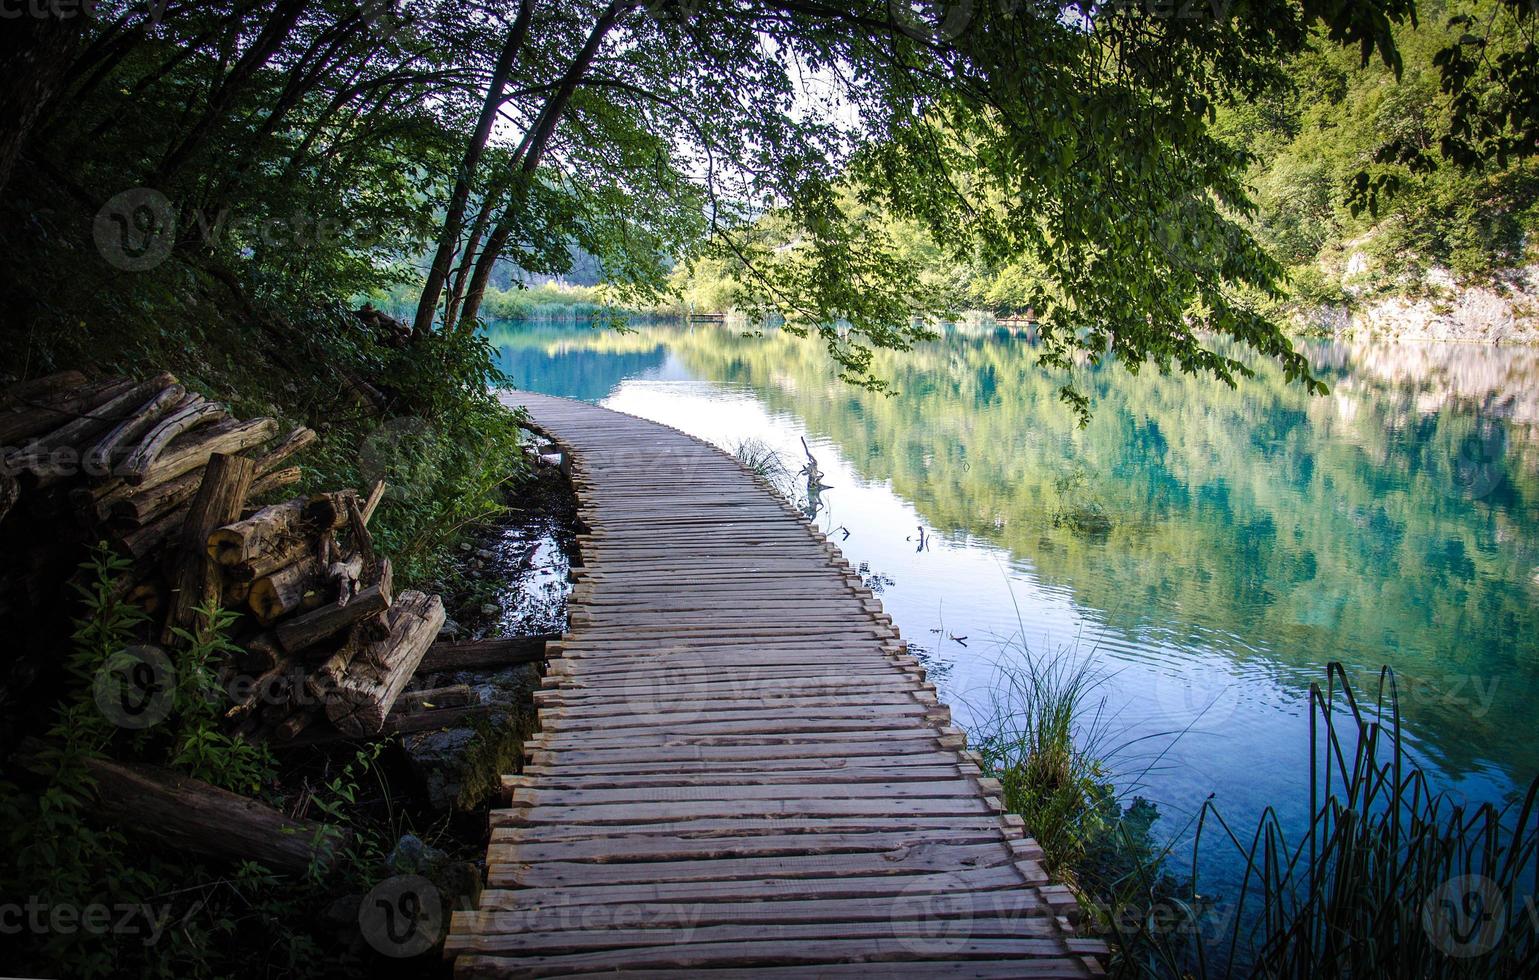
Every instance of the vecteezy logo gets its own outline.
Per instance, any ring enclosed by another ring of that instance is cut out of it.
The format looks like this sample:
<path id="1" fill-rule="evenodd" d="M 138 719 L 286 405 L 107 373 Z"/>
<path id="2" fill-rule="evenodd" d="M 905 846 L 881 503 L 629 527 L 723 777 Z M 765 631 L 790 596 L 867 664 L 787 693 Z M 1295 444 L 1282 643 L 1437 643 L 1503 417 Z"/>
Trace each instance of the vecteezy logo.
<path id="1" fill-rule="evenodd" d="M 1240 707 L 1239 685 L 1228 675 L 1217 669 L 1207 670 L 1201 663 L 1180 668 L 1172 664 L 1156 664 L 1152 680 L 1153 702 L 1172 724 L 1182 727 L 1190 725 L 1197 730 L 1218 732 Z"/>
<path id="2" fill-rule="evenodd" d="M 393 18 L 395 14 L 395 0 L 362 0 L 359 4 L 359 17 L 367 27 L 374 28 L 382 19 Z"/>
<path id="3" fill-rule="evenodd" d="M 700 11 L 704 5 L 703 0 L 650 0 L 642 5 L 647 15 L 662 23 L 686 23 L 692 20 Z"/>
<path id="4" fill-rule="evenodd" d="M 1507 925 L 1506 902 L 1499 886 L 1489 878 L 1479 875 L 1462 875 L 1449 880 L 1430 895 L 1422 906 L 1422 925 L 1435 946 L 1447 955 L 1458 958 L 1480 957 L 1496 948 Z"/>
<path id="5" fill-rule="evenodd" d="M 96 673 L 93 683 L 93 697 L 104 717 L 119 727 L 136 730 L 146 729 L 160 723 L 171 713 L 175 696 L 175 670 L 168 656 L 158 647 L 143 645 L 129 647 L 109 657 Z"/>
<path id="6" fill-rule="evenodd" d="M 1483 499 L 1494 491 L 1505 477 L 1506 430 L 1499 422 L 1483 419 L 1477 422 L 1476 429 L 1461 439 L 1454 465 L 1454 478 L 1460 489 L 1474 499 Z"/>
<path id="7" fill-rule="evenodd" d="M 366 436 L 359 448 L 359 467 L 366 486 L 384 479 L 388 494 L 397 499 L 409 499 L 429 491 L 436 471 L 430 452 L 434 438 L 434 430 L 424 419 L 408 416 L 388 420 Z"/>
<path id="8" fill-rule="evenodd" d="M 971 24 L 975 13 L 973 0 L 889 0 L 889 7 L 893 20 L 900 30 L 917 40 L 924 42 L 938 42 L 956 40 Z"/>
<path id="9" fill-rule="evenodd" d="M 948 874 L 940 883 L 912 884 L 905 887 L 894 901 L 890 915 L 893 937 L 905 951 L 926 956 L 954 954 L 974 937 L 973 906 L 967 884 L 960 876 Z M 921 842 L 908 846 L 921 848 L 929 845 Z"/>
<path id="10" fill-rule="evenodd" d="M 141 187 L 119 193 L 104 204 L 95 217 L 93 224 L 93 237 L 99 253 L 113 267 L 130 272 L 146 271 L 160 265 L 170 254 L 174 244 L 176 217 L 171 201 L 158 190 Z"/>
<path id="11" fill-rule="evenodd" d="M 417 875 L 399 875 L 386 879 L 374 887 L 364 899 L 359 908 L 359 922 L 361 933 L 372 948 L 384 955 L 396 958 L 406 958 L 419 955 L 435 947 L 443 934 L 444 910 L 439 890 L 427 879 Z"/>

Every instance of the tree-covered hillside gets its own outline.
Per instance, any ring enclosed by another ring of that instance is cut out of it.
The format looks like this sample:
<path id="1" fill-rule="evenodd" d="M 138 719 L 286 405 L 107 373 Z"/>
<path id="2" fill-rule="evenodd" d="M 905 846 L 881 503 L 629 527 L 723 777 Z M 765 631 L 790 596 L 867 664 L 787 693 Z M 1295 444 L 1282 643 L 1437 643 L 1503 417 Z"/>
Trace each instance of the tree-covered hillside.
<path id="1" fill-rule="evenodd" d="M 1480 282 L 1535 259 L 1534 233 L 1539 227 L 1539 179 L 1532 143 L 1524 154 L 1462 166 L 1455 146 L 1445 149 L 1441 135 L 1449 130 L 1453 99 L 1442 90 L 1439 54 L 1477 29 L 1490 38 L 1484 56 L 1495 61 L 1514 52 L 1525 35 L 1493 2 L 1426 4 L 1417 27 L 1406 25 L 1396 30 L 1396 42 L 1405 62 L 1400 78 L 1378 61 L 1363 65 L 1353 52 L 1321 43 L 1287 63 L 1290 87 L 1268 99 L 1225 107 L 1218 115 L 1217 132 L 1256 157 L 1248 175 L 1258 209 L 1253 226 L 1260 240 L 1288 267 L 1293 288 L 1302 299 L 1344 300 L 1343 284 L 1364 292 L 1415 292 L 1431 267 L 1443 268 L 1461 282 Z"/>

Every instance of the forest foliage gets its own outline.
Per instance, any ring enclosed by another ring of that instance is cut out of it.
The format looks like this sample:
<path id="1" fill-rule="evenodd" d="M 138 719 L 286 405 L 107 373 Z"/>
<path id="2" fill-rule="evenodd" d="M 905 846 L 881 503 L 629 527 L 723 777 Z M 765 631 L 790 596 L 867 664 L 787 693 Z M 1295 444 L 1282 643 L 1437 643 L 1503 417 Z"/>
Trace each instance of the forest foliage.
<path id="1" fill-rule="evenodd" d="M 72 17 L 45 4 L 5 42 L 13 76 L 0 133 L 6 259 L 0 275 L 10 351 L 27 365 L 93 350 L 167 346 L 208 319 L 210 307 L 243 322 L 275 310 L 299 333 L 313 308 L 407 282 L 419 290 L 413 334 L 469 333 L 480 318 L 505 262 L 537 275 L 561 275 L 579 254 L 595 258 L 612 301 L 645 306 L 667 297 L 676 262 L 720 263 L 732 271 L 738 304 L 818 337 L 845 378 L 880 388 L 869 367 L 875 348 L 904 348 L 925 335 L 924 318 L 948 312 L 979 269 L 992 271 L 988 299 L 1037 311 L 1046 366 L 1065 366 L 1077 352 L 1232 382 L 1248 368 L 1202 338 L 1226 336 L 1277 361 L 1292 380 L 1312 385 L 1308 369 L 1267 311 L 1285 269 L 1255 238 L 1249 150 L 1222 137 L 1223 113 L 1288 97 L 1291 65 L 1313 44 L 1344 63 L 1382 65 L 1392 76 L 1423 57 L 1398 45 L 1419 10 L 1410 0 L 1186 5 L 737 1 L 710 5 L 608 1 L 301 0 L 194 3 L 103 0 Z M 1465 169 L 1516 166 L 1532 155 L 1536 107 L 1532 8 L 1519 0 L 1491 0 L 1490 14 L 1431 57 L 1448 108 L 1427 136 Z M 1398 135 L 1362 160 L 1367 195 L 1395 190 L 1385 166 L 1424 170 L 1437 155 Z"/>
<path id="2" fill-rule="evenodd" d="M 1422 4 L 1418 22 L 1393 29 L 1398 68 L 1333 43 L 1319 31 L 1304 50 L 1283 62 L 1281 83 L 1254 99 L 1228 101 L 1215 109 L 1212 134 L 1245 156 L 1244 178 L 1254 207 L 1241 222 L 1283 268 L 1282 294 L 1297 301 L 1346 303 L 1355 297 L 1426 292 L 1429 269 L 1445 270 L 1459 283 L 1489 283 L 1536 259 L 1539 224 L 1539 175 L 1534 168 L 1534 150 L 1474 159 L 1442 143 L 1455 124 L 1456 97 L 1442 85 L 1444 51 L 1482 46 L 1484 56 L 1495 61 L 1522 57 L 1533 30 L 1492 1 Z M 991 261 L 982 250 L 958 257 L 917 221 L 885 210 L 850 208 L 873 235 L 890 242 L 927 292 L 945 297 L 953 308 L 1016 316 L 1031 310 L 1052 286 L 1051 270 L 1026 255 Z M 742 304 L 737 265 L 719 258 L 705 258 L 675 272 L 686 307 L 722 311 Z M 789 241 L 788 231 L 762 221 L 762 234 Z"/>

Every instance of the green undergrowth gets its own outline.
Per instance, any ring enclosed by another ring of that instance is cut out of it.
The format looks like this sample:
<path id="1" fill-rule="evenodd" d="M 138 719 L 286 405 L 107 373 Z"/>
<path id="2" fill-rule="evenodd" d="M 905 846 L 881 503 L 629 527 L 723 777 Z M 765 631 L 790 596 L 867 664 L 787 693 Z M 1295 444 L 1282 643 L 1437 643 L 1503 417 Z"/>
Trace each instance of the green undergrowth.
<path id="1" fill-rule="evenodd" d="M 20 907 L 19 929 L 7 937 L 6 966 L 22 975 L 89 977 L 273 977 L 381 975 L 382 960 L 357 938 L 356 900 L 387 874 L 384 858 L 401 831 L 415 829 L 379 774 L 380 745 L 337 753 L 326 764 L 299 769 L 279 761 L 266 748 L 224 735 L 218 721 L 225 706 L 214 666 L 227 647 L 228 613 L 206 610 L 200 630 L 184 636 L 163 686 L 169 699 L 161 721 L 138 729 L 116 725 L 101 706 L 99 685 L 130 645 L 143 642 L 143 614 L 113 598 L 113 583 L 126 566 L 103 551 L 87 563 L 88 581 L 81 589 L 82 611 L 67 660 L 67 681 L 46 736 L 14 756 L 0 785 L 0 835 L 10 859 L 0 865 L 0 893 Z M 325 825 L 319 845 L 337 850 L 338 858 L 328 871 L 316 863 L 304 874 L 279 874 L 252 861 L 229 865 L 202 861 L 189 854 L 146 847 L 130 827 L 102 812 L 89 765 L 99 759 L 159 767 L 200 779 Z"/>

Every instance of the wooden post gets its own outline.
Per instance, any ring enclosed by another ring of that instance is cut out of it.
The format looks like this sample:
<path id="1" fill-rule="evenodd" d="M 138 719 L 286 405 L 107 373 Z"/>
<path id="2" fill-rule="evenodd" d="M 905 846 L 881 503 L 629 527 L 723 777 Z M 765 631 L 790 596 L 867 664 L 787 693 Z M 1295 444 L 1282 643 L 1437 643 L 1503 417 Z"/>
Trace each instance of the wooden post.
<path id="1" fill-rule="evenodd" d="M 162 635 L 162 642 L 169 645 L 175 640 L 174 627 L 193 627 L 194 609 L 217 601 L 220 593 L 219 569 L 207 556 L 207 538 L 212 531 L 239 517 L 257 467 L 251 459 L 214 453 L 207 464 L 203 481 L 189 508 L 180 536 L 179 545 L 173 559 L 171 605 Z"/>

